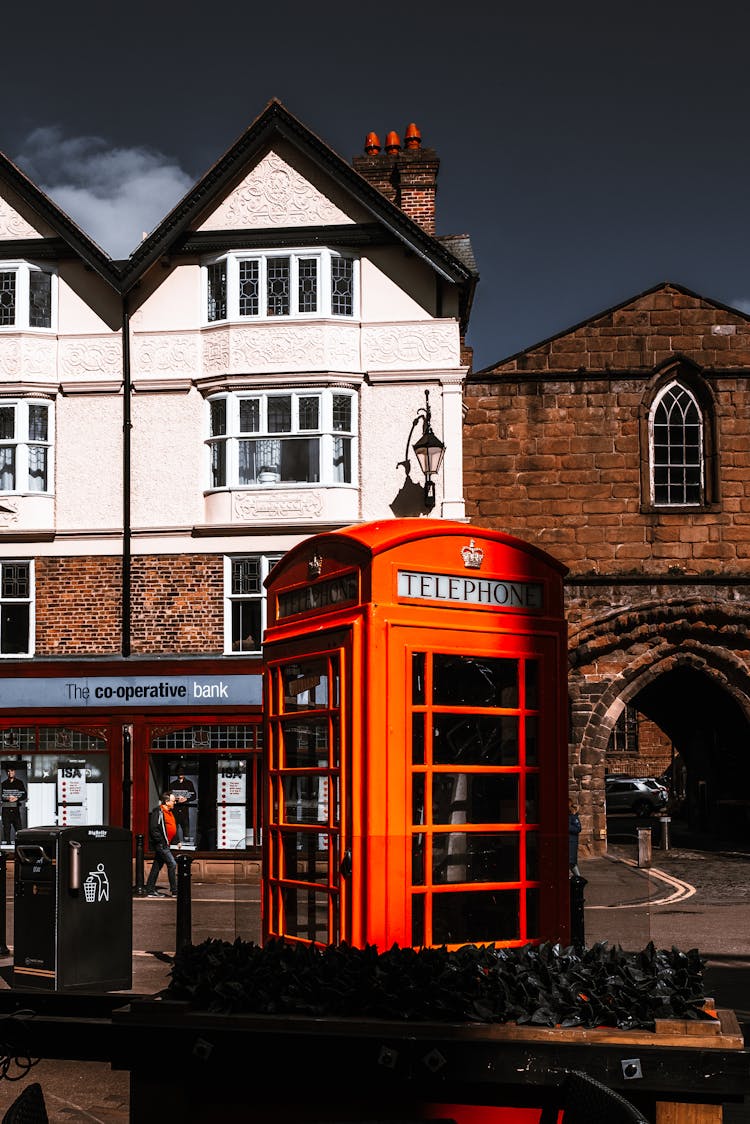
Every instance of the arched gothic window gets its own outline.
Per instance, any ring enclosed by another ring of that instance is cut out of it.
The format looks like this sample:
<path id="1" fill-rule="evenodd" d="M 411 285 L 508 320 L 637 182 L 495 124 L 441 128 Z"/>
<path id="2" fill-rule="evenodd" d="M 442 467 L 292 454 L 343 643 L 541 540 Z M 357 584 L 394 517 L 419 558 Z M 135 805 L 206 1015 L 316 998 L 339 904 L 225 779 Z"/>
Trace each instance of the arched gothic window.
<path id="1" fill-rule="evenodd" d="M 652 503 L 656 506 L 692 506 L 704 503 L 705 489 L 704 424 L 702 412 L 696 399 L 683 383 L 673 381 L 663 388 L 654 400 L 650 416 L 651 476 Z"/>

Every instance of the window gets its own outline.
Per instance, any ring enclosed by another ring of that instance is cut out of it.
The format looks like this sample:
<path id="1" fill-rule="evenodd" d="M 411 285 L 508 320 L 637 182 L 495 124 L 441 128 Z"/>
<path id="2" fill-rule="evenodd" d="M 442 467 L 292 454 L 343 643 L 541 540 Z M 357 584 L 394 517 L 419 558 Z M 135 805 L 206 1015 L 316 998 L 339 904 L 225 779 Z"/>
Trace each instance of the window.
<path id="1" fill-rule="evenodd" d="M 51 415 L 49 403 L 30 399 L 12 400 L 0 398 L 0 492 L 49 492 L 53 489 L 50 477 Z"/>
<path id="2" fill-rule="evenodd" d="M 638 712 L 631 705 L 626 705 L 621 711 L 611 732 L 610 739 L 607 752 L 611 754 L 626 754 L 633 755 L 639 753 L 638 738 Z"/>
<path id="3" fill-rule="evenodd" d="M 209 488 L 283 484 L 352 484 L 356 424 L 354 393 L 342 390 L 322 389 L 271 393 L 241 393 L 216 396 L 209 400 Z"/>
<path id="4" fill-rule="evenodd" d="M 270 571 L 282 555 L 252 555 L 241 557 L 226 557 L 225 562 L 226 611 L 225 616 L 225 651 L 233 653 L 260 652 L 266 621 L 266 598 L 264 582 Z"/>
<path id="5" fill-rule="evenodd" d="M 650 424 L 652 501 L 654 505 L 675 507 L 702 504 L 704 500 L 704 432 L 702 412 L 693 394 L 681 383 L 674 381 L 665 387 L 656 398 L 651 413 Z"/>
<path id="6" fill-rule="evenodd" d="M 213 322 L 229 319 L 331 316 L 354 317 L 356 302 L 356 260 L 325 249 L 311 251 L 269 252 L 247 255 L 230 255 L 205 266 L 207 322 Z"/>
<path id="7" fill-rule="evenodd" d="M 53 311 L 53 274 L 26 263 L 0 263 L 0 327 L 29 328 L 51 328 Z"/>
<path id="8" fill-rule="evenodd" d="M 5 561 L 0 564 L 0 656 L 27 655 L 32 654 L 32 614 L 33 580 L 32 564 L 28 561 Z"/>

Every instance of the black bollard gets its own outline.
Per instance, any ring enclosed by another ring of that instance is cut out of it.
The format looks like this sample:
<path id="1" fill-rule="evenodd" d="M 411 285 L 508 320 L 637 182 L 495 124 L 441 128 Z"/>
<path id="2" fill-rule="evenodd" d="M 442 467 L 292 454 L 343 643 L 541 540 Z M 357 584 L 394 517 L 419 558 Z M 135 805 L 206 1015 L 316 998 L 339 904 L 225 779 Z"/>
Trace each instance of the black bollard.
<path id="1" fill-rule="evenodd" d="M 176 943 L 175 947 L 177 953 L 192 943 L 191 892 L 191 872 L 192 856 L 181 852 L 177 857 L 177 892 L 176 915 Z"/>
<path id="2" fill-rule="evenodd" d="M 136 841 L 135 864 L 135 879 L 134 894 L 140 897 L 145 896 L 145 878 L 144 855 L 144 838 L 143 834 L 136 834 Z"/>
<path id="3" fill-rule="evenodd" d="M 583 948 L 585 944 L 584 903 L 584 888 L 588 881 L 582 877 L 573 875 L 570 880 L 571 932 L 571 944 L 577 948 Z"/>
<path id="4" fill-rule="evenodd" d="M 7 934 L 6 932 L 7 922 L 6 884 L 7 862 L 6 854 L 0 854 L 0 957 L 6 957 L 10 956 L 10 950 L 6 942 Z"/>

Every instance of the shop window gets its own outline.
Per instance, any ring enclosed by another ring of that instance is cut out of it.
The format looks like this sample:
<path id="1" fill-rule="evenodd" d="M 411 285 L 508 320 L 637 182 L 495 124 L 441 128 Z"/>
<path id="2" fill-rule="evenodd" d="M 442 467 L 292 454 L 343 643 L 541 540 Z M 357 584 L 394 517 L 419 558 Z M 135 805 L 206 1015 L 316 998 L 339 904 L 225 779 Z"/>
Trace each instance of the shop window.
<path id="1" fill-rule="evenodd" d="M 207 440 L 209 468 L 209 488 L 318 484 L 331 485 L 352 483 L 355 462 L 356 406 L 354 392 L 336 389 L 318 389 L 281 392 L 221 394 L 209 399 L 209 435 Z"/>
<path id="2" fill-rule="evenodd" d="M 10 727 L 0 732 L 0 815 L 2 819 L 2 847 L 7 848 L 15 846 L 15 833 L 22 828 L 53 824 L 64 826 L 108 823 L 110 791 L 108 738 L 100 732 L 56 726 L 40 727 Z"/>
<path id="3" fill-rule="evenodd" d="M 2 561 L 0 565 L 0 656 L 33 655 L 33 563 L 29 561 Z"/>
<path id="4" fill-rule="evenodd" d="M 652 502 L 655 506 L 678 507 L 701 505 L 704 501 L 704 418 L 697 399 L 684 384 L 673 380 L 658 394 L 653 404 L 650 417 L 651 471 Z"/>
<path id="5" fill-rule="evenodd" d="M 4 263 L 0 269 L 0 328 L 30 329 L 39 328 L 51 328 L 53 321 L 53 307 L 55 296 L 55 277 L 51 272 L 25 262 L 18 263 Z"/>
<path id="6" fill-rule="evenodd" d="M 164 790 L 174 791 L 176 798 L 175 812 L 178 830 L 177 842 L 186 850 L 239 852 L 259 847 L 262 841 L 261 806 L 261 775 L 262 727 L 258 724 L 194 726 L 152 733 L 149 761 L 149 807 L 154 807 Z"/>
<path id="7" fill-rule="evenodd" d="M 250 254 L 232 254 L 204 266 L 207 323 L 229 320 L 323 317 L 354 317 L 357 305 L 357 263 L 354 258 L 326 249 L 315 249 L 286 252 L 273 251 Z"/>
<path id="8" fill-rule="evenodd" d="M 52 435 L 51 431 L 52 413 L 49 403 L 30 399 L 15 400 L 0 398 L 0 493 L 48 493 L 52 491 L 51 470 Z"/>
<path id="9" fill-rule="evenodd" d="M 245 654 L 260 651 L 266 623 L 266 599 L 264 581 L 281 555 L 251 555 L 225 558 L 225 649 L 226 653 Z"/>

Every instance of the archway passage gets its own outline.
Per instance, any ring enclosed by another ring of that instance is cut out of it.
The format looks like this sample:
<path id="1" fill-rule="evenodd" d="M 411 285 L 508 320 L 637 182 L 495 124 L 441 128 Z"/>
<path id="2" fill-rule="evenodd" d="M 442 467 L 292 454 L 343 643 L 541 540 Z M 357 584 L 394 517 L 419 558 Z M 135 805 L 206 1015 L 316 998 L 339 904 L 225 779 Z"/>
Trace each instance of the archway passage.
<path id="1" fill-rule="evenodd" d="M 677 798 L 672 805 L 674 841 L 698 847 L 713 847 L 727 842 L 750 850 L 750 723 L 746 714 L 728 691 L 708 675 L 695 668 L 682 666 L 673 669 L 654 679 L 631 700 L 632 705 L 661 729 L 673 745 L 672 789 Z M 684 775 L 677 776 L 677 769 L 684 769 Z"/>

